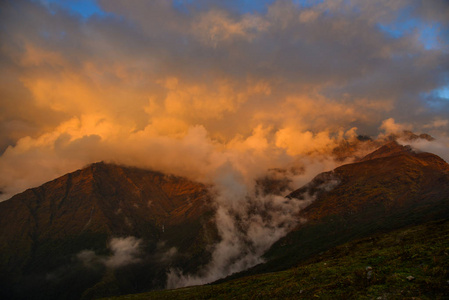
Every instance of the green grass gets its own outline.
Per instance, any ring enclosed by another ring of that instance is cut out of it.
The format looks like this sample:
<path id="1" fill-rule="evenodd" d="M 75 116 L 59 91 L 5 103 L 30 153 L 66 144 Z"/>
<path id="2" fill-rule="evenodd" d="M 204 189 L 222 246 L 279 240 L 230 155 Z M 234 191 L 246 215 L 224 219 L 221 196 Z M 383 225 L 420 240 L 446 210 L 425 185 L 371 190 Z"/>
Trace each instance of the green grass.
<path id="1" fill-rule="evenodd" d="M 107 299 L 259 299 L 295 299 L 299 298 L 312 299 L 393 299 L 416 299 L 449 299 L 449 219 L 403 229 L 386 234 L 382 234 L 347 243 L 317 255 L 295 267 L 285 271 L 256 275 L 216 284 L 122 296 Z M 367 266 L 373 269 L 369 280 Z M 413 280 L 408 280 L 407 276 L 414 276 Z"/>

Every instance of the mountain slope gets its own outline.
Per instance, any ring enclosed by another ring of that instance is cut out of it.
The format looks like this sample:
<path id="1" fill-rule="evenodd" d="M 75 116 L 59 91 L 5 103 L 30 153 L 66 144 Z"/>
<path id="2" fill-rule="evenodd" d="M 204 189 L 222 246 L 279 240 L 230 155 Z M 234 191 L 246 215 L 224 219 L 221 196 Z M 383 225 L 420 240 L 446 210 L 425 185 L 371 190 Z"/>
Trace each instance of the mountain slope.
<path id="1" fill-rule="evenodd" d="M 348 215 L 355 214 L 362 210 L 371 208 L 375 209 L 381 207 L 387 212 L 401 209 L 411 205 L 427 205 L 442 199 L 449 199 L 449 165 L 437 156 L 430 153 L 414 153 L 409 147 L 400 145 L 395 142 L 391 142 L 366 156 L 356 163 L 344 165 L 331 172 L 320 175 L 314 181 L 327 176 L 331 179 L 340 182 L 335 188 L 316 200 L 302 212 L 301 216 L 306 218 L 310 221 L 318 220 L 331 215 Z M 300 198 L 305 189 L 299 189 L 287 197 Z M 306 189 L 313 189 L 313 184 Z"/>
<path id="2" fill-rule="evenodd" d="M 110 298 L 109 299 L 236 299 L 398 299 L 446 299 L 449 295 L 449 219 L 414 226 L 350 242 L 317 255 L 285 271 L 256 275 L 228 281 L 223 283 L 154 292 Z"/>
<path id="3" fill-rule="evenodd" d="M 28 298 L 28 294 L 34 294 L 38 298 L 79 298 L 81 292 L 99 281 L 105 272 L 111 272 L 104 265 L 98 270 L 83 270 L 76 258 L 81 251 L 90 250 L 103 257 L 112 256 L 111 239 L 130 236 L 141 240 L 139 248 L 140 260 L 147 267 L 151 266 L 155 274 L 149 275 L 144 279 L 155 281 L 141 284 L 150 287 L 163 287 L 165 280 L 159 273 L 164 274 L 164 264 L 178 264 L 187 269 L 195 269 L 208 260 L 208 253 L 204 247 L 216 238 L 216 232 L 212 220 L 212 211 L 207 187 L 180 177 L 169 176 L 156 172 L 101 163 L 97 163 L 49 182 L 37 188 L 30 189 L 6 201 L 0 203 L 0 264 L 4 279 L 2 285 L 12 287 L 9 293 L 19 297 Z M 85 282 L 81 282 L 76 290 L 66 294 L 61 294 L 69 282 L 60 282 L 65 277 L 71 280 L 84 271 L 93 273 L 90 279 Z M 152 256 L 162 255 L 166 252 L 172 253 L 170 260 L 162 263 Z M 59 274 L 54 282 L 47 279 L 55 273 Z M 132 290 L 132 287 L 124 287 L 124 290 Z M 36 291 L 42 293 L 38 297 Z"/>
<path id="4" fill-rule="evenodd" d="M 189 274 L 194 274 L 211 259 L 210 245 L 218 241 L 218 232 L 213 219 L 214 213 L 207 187 L 189 180 L 156 172 L 101 163 L 97 163 L 20 194 L 0 204 L 0 294 L 3 298 L 34 299 L 85 299 L 165 288 L 168 268 L 178 268 Z M 437 156 L 429 153 L 415 153 L 410 147 L 402 146 L 393 141 L 353 163 L 316 176 L 310 183 L 287 196 L 291 198 L 316 200 L 297 215 L 300 224 L 291 232 L 274 244 L 265 255 L 266 263 L 230 277 L 232 278 L 287 269 L 318 253 L 354 239 L 447 217 L 449 213 L 449 165 Z M 271 191 L 278 184 L 266 188 Z M 283 191 L 283 186 L 276 191 Z"/>
<path id="5" fill-rule="evenodd" d="M 300 199 L 313 194 L 317 199 L 299 213 L 298 218 L 308 222 L 301 222 L 296 229 L 274 244 L 265 255 L 267 262 L 245 272 L 230 277 L 232 278 L 287 269 L 313 255 L 354 239 L 365 237 L 380 232 L 388 232 L 402 227 L 445 218 L 449 215 L 449 165 L 437 156 L 429 153 L 415 153 L 410 148 L 391 142 L 356 162 L 339 167 L 332 171 L 320 174 L 309 184 L 291 193 L 288 197 Z"/>

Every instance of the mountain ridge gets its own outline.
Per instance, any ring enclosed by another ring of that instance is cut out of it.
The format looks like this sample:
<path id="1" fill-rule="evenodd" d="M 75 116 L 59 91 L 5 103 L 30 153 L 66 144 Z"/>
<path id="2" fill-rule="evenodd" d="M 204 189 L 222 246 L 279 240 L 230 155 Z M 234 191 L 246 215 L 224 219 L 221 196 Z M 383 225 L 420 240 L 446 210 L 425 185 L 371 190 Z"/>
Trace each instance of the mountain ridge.
<path id="1" fill-rule="evenodd" d="M 31 290 L 36 299 L 79 298 L 89 299 L 94 297 L 164 288 L 168 268 L 176 267 L 188 274 L 194 274 L 211 260 L 211 246 L 220 240 L 214 220 L 214 208 L 209 187 L 184 178 L 153 171 L 99 162 L 67 174 L 36 188 L 29 189 L 0 204 L 0 267 L 4 272 L 0 285 L 10 294 L 23 300 Z M 449 214 L 449 164 L 434 154 L 416 151 L 393 140 L 354 162 L 317 175 L 311 182 L 287 195 L 291 199 L 316 199 L 297 214 L 298 226 L 274 244 L 264 255 L 266 263 L 229 277 L 234 278 L 246 275 L 283 270 L 317 253 L 351 240 L 444 217 Z M 119 237 L 133 239 L 136 257 L 129 266 L 111 269 L 103 263 L 115 254 L 110 242 Z M 265 192 L 275 191 L 278 196 L 290 182 L 280 181 L 261 180 L 255 184 L 268 185 Z M 81 252 L 97 265 L 92 269 L 87 269 L 80 260 Z M 55 272 L 62 275 L 58 282 L 49 280 Z M 67 288 L 72 280 L 80 282 Z M 83 273 L 88 274 L 79 280 Z"/>
<path id="2" fill-rule="evenodd" d="M 434 154 L 414 151 L 393 141 L 370 154 L 360 161 L 343 165 L 331 171 L 319 174 L 311 182 L 291 193 L 286 197 L 301 199 L 315 198 L 315 200 L 297 215 L 298 221 L 297 227 L 274 244 L 264 255 L 266 262 L 241 273 L 232 275 L 228 279 L 217 281 L 223 282 L 229 279 L 239 278 L 244 276 L 284 270 L 301 261 L 328 249 L 349 241 L 382 232 L 386 232 L 407 226 L 445 218 L 449 215 L 449 165 L 442 159 Z"/>
<path id="3" fill-rule="evenodd" d="M 0 203 L 0 269 L 10 277 L 1 283 L 2 287 L 8 285 L 13 287 L 12 294 L 20 298 L 28 298 L 25 291 L 32 292 L 36 299 L 66 298 L 71 299 L 79 298 L 83 290 L 101 280 L 104 268 L 88 271 L 93 274 L 89 280 L 80 283 L 78 290 L 66 291 L 68 282 L 50 282 L 44 278 L 55 272 L 64 272 L 59 268 L 67 268 L 66 277 L 79 278 L 86 269 L 82 267 L 77 255 L 87 249 L 96 255 L 105 256 L 113 255 L 110 242 L 117 238 L 133 237 L 135 241 L 140 241 L 135 250 L 136 254 L 142 255 L 141 266 L 135 266 L 135 286 L 139 281 L 137 274 L 143 274 L 145 268 L 155 269 L 147 275 L 138 275 L 142 277 L 140 285 L 144 286 L 144 281 L 153 280 L 149 287 L 162 288 L 165 284 L 165 268 L 170 264 L 194 271 L 210 259 L 210 254 L 205 247 L 217 239 L 217 234 L 214 226 L 210 192 L 205 185 L 182 178 L 157 172 L 102 163 L 96 163 L 58 178 L 39 187 L 30 189 Z M 127 286 L 120 277 L 110 284 L 123 285 L 122 292 L 132 291 L 132 286 Z M 172 253 L 165 260 L 157 261 L 156 257 L 163 257 L 163 253 Z M 113 273 L 121 274 L 119 269 Z"/>

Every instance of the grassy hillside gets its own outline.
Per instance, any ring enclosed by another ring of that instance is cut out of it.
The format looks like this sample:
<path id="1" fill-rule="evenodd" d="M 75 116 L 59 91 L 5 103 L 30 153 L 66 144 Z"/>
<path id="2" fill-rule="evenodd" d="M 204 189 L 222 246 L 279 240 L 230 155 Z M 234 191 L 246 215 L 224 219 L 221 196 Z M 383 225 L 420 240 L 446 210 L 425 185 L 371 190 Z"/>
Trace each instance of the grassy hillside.
<path id="1" fill-rule="evenodd" d="M 449 299 L 449 219 L 406 228 L 386 234 L 382 234 L 350 242 L 317 255 L 289 270 L 246 277 L 218 284 L 123 296 L 109 299 L 230 299 L 288 298 L 295 299 L 300 298 L 311 299 L 315 298 L 328 299 L 413 299 Z"/>

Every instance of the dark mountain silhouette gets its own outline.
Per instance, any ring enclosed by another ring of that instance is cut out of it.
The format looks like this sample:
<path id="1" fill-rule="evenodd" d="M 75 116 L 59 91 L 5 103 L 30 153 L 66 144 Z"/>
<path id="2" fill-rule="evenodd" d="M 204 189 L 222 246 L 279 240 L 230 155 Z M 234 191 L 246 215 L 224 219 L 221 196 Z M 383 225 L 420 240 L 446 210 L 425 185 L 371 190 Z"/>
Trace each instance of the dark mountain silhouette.
<path id="1" fill-rule="evenodd" d="M 115 287 L 117 293 L 133 292 L 151 288 L 163 288 L 165 284 L 165 268 L 169 264 L 193 271 L 208 260 L 210 255 L 204 247 L 218 237 L 212 220 L 213 212 L 210 206 L 210 196 L 206 186 L 185 179 L 156 172 L 102 163 L 97 163 L 47 183 L 37 188 L 30 189 L 0 204 L 0 264 L 2 272 L 1 289 L 8 297 L 48 299 L 78 299 L 83 291 L 96 285 L 89 293 L 95 293 L 99 282 Z M 139 266 L 126 266 L 112 270 L 98 264 L 93 268 L 83 267 L 76 254 L 88 249 L 100 257 L 107 257 L 113 254 L 108 246 L 112 238 L 130 237 L 141 240 L 139 251 Z M 171 253 L 171 257 L 163 256 L 166 252 Z"/>

